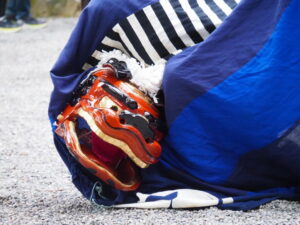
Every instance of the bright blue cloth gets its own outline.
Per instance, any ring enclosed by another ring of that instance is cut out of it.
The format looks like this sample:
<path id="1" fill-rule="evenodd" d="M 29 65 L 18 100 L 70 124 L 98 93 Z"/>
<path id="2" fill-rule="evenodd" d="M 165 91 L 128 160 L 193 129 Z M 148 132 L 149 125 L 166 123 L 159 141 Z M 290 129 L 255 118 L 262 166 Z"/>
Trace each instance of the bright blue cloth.
<path id="1" fill-rule="evenodd" d="M 219 207 L 240 210 L 248 210 L 275 199 L 282 198 L 296 200 L 300 199 L 300 59 L 300 2 L 296 0 L 246 0 L 241 2 L 220 27 L 205 41 L 187 49 L 169 60 L 165 70 L 163 84 L 166 105 L 166 118 L 170 129 L 163 143 L 163 152 L 160 162 L 142 171 L 143 182 L 137 192 L 149 193 L 185 188 L 205 191 L 219 199 Z M 155 1 L 130 0 L 126 6 L 115 1 L 112 7 L 105 8 L 107 2 L 94 0 L 84 11 L 66 47 L 51 72 L 54 88 L 49 108 L 49 114 L 51 122 L 62 111 L 71 92 L 85 75 L 81 68 L 85 61 L 108 30 L 120 20 Z M 88 173 L 70 156 L 62 140 L 54 135 L 56 146 L 63 159 L 73 176 L 73 182 L 88 199 L 91 195 L 96 203 L 108 205 L 138 202 L 136 192 L 124 192 L 116 190 L 100 182 L 102 192 L 97 194 L 93 188 L 97 179 Z M 157 201 L 160 197 L 171 200 L 177 198 L 177 191 L 163 197 L 149 196 L 147 201 Z M 232 197 L 233 202 L 229 203 L 221 199 Z"/>

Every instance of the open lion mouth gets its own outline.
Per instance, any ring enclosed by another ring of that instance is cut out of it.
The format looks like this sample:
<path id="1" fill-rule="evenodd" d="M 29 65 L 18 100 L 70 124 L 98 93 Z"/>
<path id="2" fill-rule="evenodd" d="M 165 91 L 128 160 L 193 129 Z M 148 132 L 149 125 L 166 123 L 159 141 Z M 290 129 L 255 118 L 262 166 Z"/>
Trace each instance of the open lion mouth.
<path id="1" fill-rule="evenodd" d="M 84 110 L 84 107 L 77 110 L 77 116 L 76 120 L 65 120 L 64 126 L 62 126 L 65 139 L 70 152 L 84 167 L 107 183 L 114 186 L 119 189 L 124 190 L 132 190 L 136 189 L 140 182 L 139 172 L 138 168 L 145 168 L 157 161 L 160 153 L 160 148 L 157 148 L 157 142 L 150 143 L 149 139 L 151 138 L 152 133 L 142 126 L 139 127 L 133 123 L 137 120 L 141 123 L 140 118 L 133 117 L 129 112 L 123 111 L 119 112 L 119 120 L 116 120 L 116 112 L 109 109 L 102 109 L 94 110 L 92 114 Z M 138 132 L 132 132 L 138 129 L 143 130 Z M 153 145 L 153 149 L 148 147 Z"/>
<path id="2" fill-rule="evenodd" d="M 144 148 L 143 143 L 139 141 L 135 134 L 129 130 L 118 127 L 114 127 L 107 121 L 109 116 L 104 113 L 100 112 L 95 117 L 97 118 L 97 123 L 93 118 L 90 114 L 83 110 L 79 108 L 78 113 L 81 124 L 84 124 L 83 119 L 89 127 L 92 132 L 92 151 L 101 158 L 105 159 L 105 161 L 112 163 L 118 161 L 116 158 L 122 158 L 121 156 L 127 155 L 135 164 L 141 168 L 145 168 L 149 166 L 148 165 L 157 161 L 155 157 Z M 130 146 L 130 143 L 135 145 L 140 144 L 139 148 L 144 150 L 147 154 L 148 158 L 143 160 L 135 154 L 132 148 L 136 146 Z M 131 135 L 132 139 L 123 140 L 127 135 Z M 120 120 L 118 125 L 123 124 L 125 121 Z M 115 118 L 112 119 L 116 124 Z M 96 123 L 102 124 L 100 126 Z M 148 163 L 144 162 L 148 160 Z M 132 142 L 137 142 L 133 144 Z"/>
<path id="3" fill-rule="evenodd" d="M 79 124 L 82 125 L 85 121 L 80 118 L 78 118 L 79 123 L 76 124 L 75 130 L 78 136 L 78 140 L 81 150 L 84 155 L 88 156 L 90 161 L 93 161 L 89 165 L 85 165 L 88 170 L 96 175 L 99 168 L 109 174 L 109 175 L 105 181 L 111 185 L 115 186 L 118 185 L 118 182 L 121 182 L 123 186 L 127 186 L 129 187 L 137 182 L 138 176 L 138 169 L 136 165 L 130 158 L 122 149 L 111 144 L 107 142 L 102 139 L 93 131 L 84 127 L 80 128 Z"/>
<path id="4" fill-rule="evenodd" d="M 76 132 L 78 136 L 79 142 L 81 146 L 85 146 L 85 148 L 95 155 L 95 157 L 103 163 L 109 168 L 111 168 L 111 170 L 118 170 L 119 166 L 124 159 L 125 161 L 128 157 L 121 149 L 103 140 L 94 133 L 89 127 L 80 129 L 78 125 L 76 128 Z M 82 118 L 78 118 L 79 123 L 77 123 L 81 125 L 86 122 L 84 121 L 86 120 L 82 120 Z"/>
<path id="5" fill-rule="evenodd" d="M 139 184 L 139 176 L 138 167 L 143 168 L 148 167 L 150 163 L 144 162 L 136 155 L 128 144 L 104 133 L 96 124 L 92 117 L 86 112 L 82 110 L 78 110 L 78 117 L 76 121 L 70 121 L 69 126 L 72 142 L 76 144 L 76 148 L 69 149 L 75 158 L 81 162 L 87 169 L 95 175 L 98 176 L 107 183 L 116 187 L 119 189 L 128 190 L 135 189 Z"/>
<path id="6" fill-rule="evenodd" d="M 125 110 L 121 110 L 117 112 L 111 109 L 103 108 L 99 108 L 91 110 L 90 105 L 83 102 L 82 107 L 76 110 L 76 119 L 69 120 L 65 120 L 63 124 L 56 132 L 61 136 L 63 136 L 70 152 L 85 168 L 105 182 L 119 189 L 127 191 L 134 190 L 138 187 L 140 183 L 139 168 L 145 168 L 157 161 L 161 151 L 160 146 L 155 140 L 154 134 L 149 127 L 148 121 L 141 116 L 137 115 Z"/>

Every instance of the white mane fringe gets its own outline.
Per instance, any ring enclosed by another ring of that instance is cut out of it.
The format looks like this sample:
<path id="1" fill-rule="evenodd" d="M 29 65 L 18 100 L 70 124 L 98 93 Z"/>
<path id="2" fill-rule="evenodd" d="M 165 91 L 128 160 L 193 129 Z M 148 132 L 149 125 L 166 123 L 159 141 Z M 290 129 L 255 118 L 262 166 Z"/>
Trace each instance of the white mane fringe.
<path id="1" fill-rule="evenodd" d="M 159 90 L 161 86 L 164 68 L 165 66 L 165 61 L 163 60 L 159 61 L 157 64 L 149 66 L 139 62 L 135 59 L 128 56 L 124 54 L 118 50 L 112 50 L 114 51 L 106 52 L 104 51 L 100 53 L 100 61 L 96 67 L 101 67 L 101 65 L 105 63 L 112 58 L 116 58 L 117 60 L 126 62 L 128 68 L 132 74 L 132 78 L 130 81 L 136 85 L 139 89 L 147 94 L 155 100 L 156 100 L 155 96 Z"/>

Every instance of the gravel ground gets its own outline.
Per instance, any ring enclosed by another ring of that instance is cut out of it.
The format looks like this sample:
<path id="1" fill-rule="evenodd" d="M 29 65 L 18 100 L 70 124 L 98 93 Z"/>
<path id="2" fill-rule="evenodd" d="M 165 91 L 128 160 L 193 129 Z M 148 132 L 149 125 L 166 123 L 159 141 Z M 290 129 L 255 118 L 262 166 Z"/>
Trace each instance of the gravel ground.
<path id="1" fill-rule="evenodd" d="M 260 208 L 249 212 L 241 212 L 222 210 L 211 208 L 199 210 L 155 210 L 102 208 L 91 205 L 89 201 L 83 198 L 71 183 L 69 173 L 57 153 L 52 142 L 50 127 L 47 117 L 47 108 L 52 85 L 48 72 L 66 42 L 77 19 L 56 19 L 49 21 L 48 28 L 41 30 L 30 30 L 26 29 L 14 34 L 0 34 L 0 119 L 0 224 L 49 224 L 53 225 L 58 224 L 111 224 L 115 225 L 150 224 L 279 224 L 300 224 L 300 204 L 295 202 L 281 201 L 275 201 Z"/>

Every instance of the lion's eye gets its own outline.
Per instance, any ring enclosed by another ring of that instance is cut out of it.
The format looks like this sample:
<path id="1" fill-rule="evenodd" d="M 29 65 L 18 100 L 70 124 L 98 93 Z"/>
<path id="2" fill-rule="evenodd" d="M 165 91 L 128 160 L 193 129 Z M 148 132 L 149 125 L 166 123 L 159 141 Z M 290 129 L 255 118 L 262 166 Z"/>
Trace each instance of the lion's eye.
<path id="1" fill-rule="evenodd" d="M 105 96 L 106 97 L 103 97 L 99 103 L 98 107 L 101 108 L 111 109 L 116 112 L 120 109 L 119 108 L 114 101 L 112 101 L 109 97 Z"/>
<path id="2" fill-rule="evenodd" d="M 115 106 L 111 106 L 110 109 L 112 109 L 112 110 L 117 112 L 118 111 L 118 107 L 114 105 Z"/>

